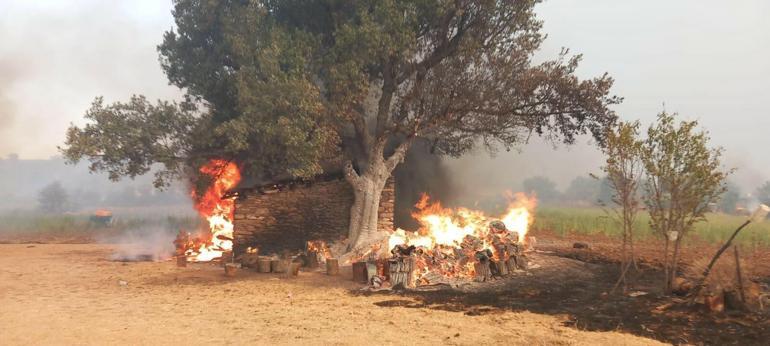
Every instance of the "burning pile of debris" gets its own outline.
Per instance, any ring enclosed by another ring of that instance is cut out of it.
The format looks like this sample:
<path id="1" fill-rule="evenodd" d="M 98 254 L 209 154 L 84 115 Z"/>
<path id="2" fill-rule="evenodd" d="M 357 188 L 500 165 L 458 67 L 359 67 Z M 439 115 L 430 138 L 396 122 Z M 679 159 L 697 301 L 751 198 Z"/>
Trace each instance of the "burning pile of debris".
<path id="1" fill-rule="evenodd" d="M 354 279 L 368 282 L 376 289 L 388 284 L 394 287 L 410 287 L 443 284 L 453 285 L 472 280 L 483 282 L 508 275 L 514 272 L 527 269 L 528 264 L 525 252 L 533 247 L 535 239 L 526 235 L 532 222 L 532 211 L 535 206 L 535 200 L 522 194 L 511 196 L 507 212 L 498 219 L 491 218 L 479 211 L 443 208 L 439 203 L 430 204 L 428 196 L 423 196 L 413 216 L 422 226 L 418 231 L 410 233 L 400 229 L 390 235 L 387 241 L 388 254 L 383 253 L 384 244 L 376 244 L 354 264 Z"/>

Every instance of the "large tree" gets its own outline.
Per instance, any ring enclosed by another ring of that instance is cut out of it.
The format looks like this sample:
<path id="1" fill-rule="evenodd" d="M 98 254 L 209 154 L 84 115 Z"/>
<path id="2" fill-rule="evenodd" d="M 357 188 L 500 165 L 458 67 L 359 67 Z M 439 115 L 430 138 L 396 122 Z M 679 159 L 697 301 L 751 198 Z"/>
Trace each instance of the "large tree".
<path id="1" fill-rule="evenodd" d="M 94 122 L 83 128 L 71 127 L 64 153 L 73 161 L 89 156 L 95 169 L 107 170 L 117 176 L 146 172 L 151 162 L 162 162 L 168 167 L 158 175 L 162 178 L 194 172 L 201 159 L 217 157 L 235 160 L 250 174 L 274 175 L 284 171 L 296 176 L 311 176 L 322 171 L 322 163 L 336 158 L 355 194 L 348 235 L 354 248 L 377 238 L 377 208 L 383 185 L 417 138 L 426 139 L 435 153 L 458 156 L 479 145 L 491 150 L 523 144 L 533 133 L 571 144 L 579 134 L 590 133 L 601 142 L 605 127 L 616 119 L 608 106 L 621 100 L 608 94 L 613 80 L 606 75 L 583 81 L 574 76 L 581 56 L 568 56 L 566 50 L 554 60 L 534 63 L 533 56 L 543 42 L 542 25 L 533 12 L 538 1 L 488 0 L 176 0 L 174 13 L 176 28 L 166 33 L 159 48 L 162 65 L 171 83 L 186 91 L 189 100 L 180 104 L 160 103 L 155 107 L 140 98 L 106 107 L 98 101 L 88 115 Z M 145 119 L 153 131 L 124 135 L 112 125 L 136 117 L 130 124 L 141 129 Z M 186 127 L 163 128 L 164 121 L 176 118 L 172 110 L 178 110 Z"/>

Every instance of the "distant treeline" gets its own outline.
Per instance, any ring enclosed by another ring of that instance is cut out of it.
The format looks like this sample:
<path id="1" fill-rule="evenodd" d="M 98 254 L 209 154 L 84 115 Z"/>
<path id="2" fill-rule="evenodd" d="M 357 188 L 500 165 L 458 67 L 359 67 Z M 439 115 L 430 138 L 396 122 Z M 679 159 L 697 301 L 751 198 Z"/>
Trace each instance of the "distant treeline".
<path id="1" fill-rule="evenodd" d="M 592 177 L 587 175 L 574 178 L 564 191 L 559 189 L 554 181 L 544 176 L 537 176 L 526 179 L 522 182 L 524 192 L 536 194 L 540 204 L 553 205 L 582 206 L 606 206 L 612 204 L 613 192 L 605 177 Z M 712 209 L 727 213 L 736 213 L 747 212 L 751 207 L 755 207 L 759 203 L 770 204 L 770 182 L 758 187 L 755 191 L 745 192 L 737 185 L 729 181 L 726 183 L 727 190 L 721 197 L 719 201 Z"/>
<path id="2" fill-rule="evenodd" d="M 106 174 L 90 174 L 86 162 L 75 166 L 67 165 L 63 159 L 55 158 L 44 160 L 23 160 L 12 156 L 0 161 L 0 211 L 41 209 L 42 211 L 55 212 L 76 211 L 86 209 L 120 207 L 140 207 L 190 205 L 189 188 L 180 182 L 161 192 L 153 187 L 151 174 L 133 179 L 125 179 L 118 182 L 110 181 Z"/>

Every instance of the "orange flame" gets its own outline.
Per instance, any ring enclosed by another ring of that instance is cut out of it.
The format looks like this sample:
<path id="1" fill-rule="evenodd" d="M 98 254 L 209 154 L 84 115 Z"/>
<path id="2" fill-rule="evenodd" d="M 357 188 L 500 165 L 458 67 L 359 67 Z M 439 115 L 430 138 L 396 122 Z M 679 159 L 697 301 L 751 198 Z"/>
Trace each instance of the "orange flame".
<path id="1" fill-rule="evenodd" d="M 210 239 L 203 242 L 197 250 L 193 249 L 188 251 L 188 256 L 191 256 L 193 261 L 209 261 L 222 257 L 223 253 L 232 250 L 233 244 L 233 225 L 232 221 L 234 217 L 235 201 L 231 198 L 223 198 L 226 192 L 235 187 L 241 181 L 241 175 L 238 166 L 230 161 L 215 159 L 200 168 L 200 172 L 214 180 L 202 196 L 198 196 L 194 190 L 192 194 L 196 202 L 194 206 L 200 215 L 208 221 L 209 227 Z"/>
<path id="2" fill-rule="evenodd" d="M 307 241 L 307 248 L 308 252 L 313 252 L 319 255 L 324 261 L 327 259 L 332 257 L 331 251 L 329 247 L 325 241 L 319 240 L 314 241 Z"/>
<path id="3" fill-rule="evenodd" d="M 496 260 L 500 255 L 493 244 L 497 241 L 504 240 L 513 243 L 523 244 L 527 239 L 527 234 L 534 219 L 535 198 L 521 193 L 508 195 L 509 201 L 506 213 L 497 218 L 491 218 L 481 211 L 462 208 L 452 209 L 442 207 L 440 203 L 430 203 L 428 195 L 423 195 L 420 201 L 415 206 L 417 210 L 412 215 L 422 226 L 415 232 L 408 232 L 399 228 L 388 238 L 389 250 L 398 245 L 413 245 L 422 249 L 426 255 L 416 259 L 415 275 L 418 280 L 431 272 L 447 277 L 474 277 L 475 271 L 472 260 L 476 251 L 487 249 L 492 250 Z M 491 229 L 490 222 L 494 220 L 499 220 L 506 226 L 507 232 Z"/>

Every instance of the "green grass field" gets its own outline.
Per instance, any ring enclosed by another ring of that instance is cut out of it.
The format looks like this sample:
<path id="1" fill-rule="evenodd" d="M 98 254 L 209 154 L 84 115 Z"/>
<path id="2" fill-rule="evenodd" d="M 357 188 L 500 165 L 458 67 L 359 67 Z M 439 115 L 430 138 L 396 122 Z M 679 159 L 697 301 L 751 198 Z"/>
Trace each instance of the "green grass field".
<path id="1" fill-rule="evenodd" d="M 570 233 L 585 234 L 602 234 L 613 237 L 620 236 L 621 232 L 619 223 L 609 217 L 605 211 L 599 208 L 540 207 L 538 208 L 533 229 L 538 230 L 548 230 L 562 235 Z M 747 220 L 747 217 L 714 213 L 707 216 L 709 220 L 697 224 L 692 234 L 698 238 L 711 243 L 721 243 L 731 235 L 737 227 Z M 752 224 L 741 232 L 735 241 L 740 244 L 758 247 L 770 247 L 770 221 L 766 221 L 756 224 Z M 640 211 L 635 228 L 638 239 L 649 239 L 655 236 L 649 226 L 649 215 Z"/>

